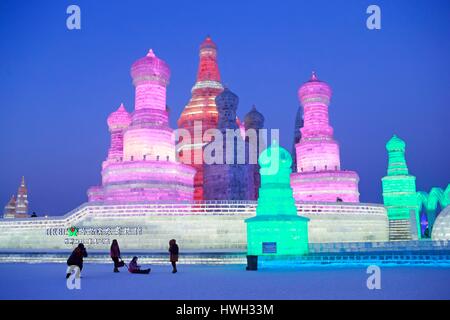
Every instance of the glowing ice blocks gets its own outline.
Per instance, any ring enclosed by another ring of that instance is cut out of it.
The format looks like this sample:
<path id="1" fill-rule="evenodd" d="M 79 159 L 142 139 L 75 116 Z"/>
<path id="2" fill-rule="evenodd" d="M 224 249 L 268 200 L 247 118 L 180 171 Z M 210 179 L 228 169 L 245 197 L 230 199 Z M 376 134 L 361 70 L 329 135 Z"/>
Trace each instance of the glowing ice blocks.
<path id="1" fill-rule="evenodd" d="M 290 179 L 292 159 L 288 151 L 274 144 L 261 153 L 258 161 L 261 168 L 261 185 L 256 212 L 256 216 L 246 220 L 247 226 L 247 247 L 248 255 L 299 255 L 308 253 L 308 218 L 298 216 L 292 189 L 290 186 Z M 277 172 L 273 173 L 269 168 L 278 168 Z"/>

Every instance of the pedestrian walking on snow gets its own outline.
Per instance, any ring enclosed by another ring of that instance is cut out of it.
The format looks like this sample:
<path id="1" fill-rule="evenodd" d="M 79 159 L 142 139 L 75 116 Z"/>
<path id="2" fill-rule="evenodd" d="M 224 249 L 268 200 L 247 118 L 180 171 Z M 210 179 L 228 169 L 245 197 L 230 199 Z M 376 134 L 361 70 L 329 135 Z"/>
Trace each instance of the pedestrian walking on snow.
<path id="1" fill-rule="evenodd" d="M 114 263 L 114 267 L 113 272 L 118 273 L 119 271 L 118 267 L 119 268 L 124 266 L 124 262 L 121 259 L 121 254 L 118 242 L 115 238 L 112 242 L 110 249 L 110 256 Z"/>
<path id="2" fill-rule="evenodd" d="M 178 260 L 179 252 L 179 248 L 177 244 L 175 239 L 173 239 L 169 241 L 169 245 L 170 261 L 172 265 L 173 268 L 172 273 L 177 273 L 177 268 L 176 263 Z"/>

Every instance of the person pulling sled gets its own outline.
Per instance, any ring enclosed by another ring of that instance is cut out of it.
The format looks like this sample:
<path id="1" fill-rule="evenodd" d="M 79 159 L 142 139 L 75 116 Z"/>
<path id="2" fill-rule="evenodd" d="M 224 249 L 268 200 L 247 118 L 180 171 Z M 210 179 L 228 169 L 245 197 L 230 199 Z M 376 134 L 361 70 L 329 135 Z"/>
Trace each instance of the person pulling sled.
<path id="1" fill-rule="evenodd" d="M 113 272 L 118 273 L 119 271 L 119 269 L 117 268 L 123 267 L 125 264 L 121 258 L 121 254 L 118 242 L 115 238 L 112 242 L 110 249 L 110 256 L 114 263 L 114 267 Z"/>

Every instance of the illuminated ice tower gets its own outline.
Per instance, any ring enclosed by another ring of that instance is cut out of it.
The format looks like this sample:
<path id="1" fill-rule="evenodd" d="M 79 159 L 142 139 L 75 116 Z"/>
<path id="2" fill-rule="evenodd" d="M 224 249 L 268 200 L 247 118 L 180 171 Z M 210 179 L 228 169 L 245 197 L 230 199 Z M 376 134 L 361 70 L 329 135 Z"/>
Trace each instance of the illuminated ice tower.
<path id="1" fill-rule="evenodd" d="M 298 215 L 297 210 L 293 196 L 293 191 L 290 185 L 290 179 L 292 160 L 291 156 L 288 151 L 278 146 L 276 141 L 270 147 L 263 151 L 258 160 L 261 167 L 261 185 L 256 212 L 256 216 L 245 220 L 247 227 L 247 251 L 249 256 L 274 255 L 300 255 L 308 253 L 308 225 L 309 219 Z"/>
<path id="2" fill-rule="evenodd" d="M 109 148 L 107 161 L 112 162 L 123 161 L 123 138 L 124 130 L 130 125 L 131 121 L 131 115 L 128 113 L 123 104 L 122 103 L 115 112 L 111 113 L 107 120 L 108 127 L 110 132 L 111 141 L 110 148 Z"/>
<path id="3" fill-rule="evenodd" d="M 21 183 L 18 189 L 17 197 L 16 202 L 16 217 L 28 217 L 28 195 L 27 188 L 25 183 L 25 179 L 26 178 L 22 177 Z"/>
<path id="4" fill-rule="evenodd" d="M 210 151 L 212 152 L 217 163 L 208 164 L 207 158 L 205 158 L 204 170 L 204 200 L 247 200 L 254 197 L 253 167 L 247 164 L 248 144 L 241 135 L 240 129 L 236 121 L 236 113 L 239 97 L 226 88 L 223 92 L 216 97 L 216 102 L 219 115 L 218 124 L 217 128 L 221 131 L 222 145 L 218 145 L 221 152 L 217 155 L 217 150 Z M 209 154 L 208 148 L 205 148 L 205 157 Z M 213 141 L 209 146 L 210 147 L 217 145 Z"/>
<path id="5" fill-rule="evenodd" d="M 292 154 L 294 155 L 293 160 L 292 170 L 293 172 L 297 172 L 297 162 L 295 154 L 296 154 L 296 147 L 297 143 L 299 143 L 301 139 L 301 129 L 304 125 L 303 120 L 303 111 L 301 107 L 297 109 L 297 112 L 295 120 L 294 137 L 292 149 Z"/>
<path id="6" fill-rule="evenodd" d="M 102 171 L 102 186 L 90 188 L 88 192 L 89 201 L 116 201 L 121 202 L 170 200 L 171 201 L 189 201 L 193 199 L 193 177 L 195 173 L 194 169 L 178 162 L 176 157 L 173 131 L 169 126 L 168 114 L 166 108 L 166 89 L 170 76 L 170 70 L 168 65 L 150 50 L 148 54 L 134 63 L 131 68 L 131 74 L 135 88 L 135 110 L 130 116 L 122 105 L 108 117 L 108 124 L 111 135 L 111 143 L 107 160 L 103 162 Z"/>
<path id="7" fill-rule="evenodd" d="M 296 148 L 295 147 L 302 137 L 302 133 L 300 130 L 303 126 L 303 111 L 302 107 L 301 107 L 297 109 L 297 115 L 295 116 L 294 135 L 294 142 L 292 145 L 292 153 L 294 156 L 292 160 L 292 172 L 297 172 L 297 157 L 295 156 L 296 152 Z"/>
<path id="8" fill-rule="evenodd" d="M 304 124 L 301 129 L 301 137 L 300 142 L 296 144 L 297 172 L 291 175 L 291 182 L 294 192 L 294 196 L 297 201 L 346 202 L 359 202 L 359 195 L 358 186 L 359 178 L 356 172 L 350 171 L 344 171 L 340 169 L 340 162 L 339 145 L 333 138 L 333 129 L 329 123 L 328 107 L 332 93 L 330 86 L 326 83 L 319 80 L 313 71 L 311 79 L 300 87 L 298 94 L 304 110 Z"/>
<path id="9" fill-rule="evenodd" d="M 389 236 L 390 240 L 403 240 L 416 239 L 420 233 L 420 225 L 417 207 L 417 198 L 415 176 L 409 175 L 408 169 L 405 158 L 405 149 L 406 143 L 395 135 L 386 143 L 386 148 L 388 152 L 388 165 L 387 176 L 382 178 L 383 198 L 385 207 L 387 208 L 389 223 Z"/>
<path id="10" fill-rule="evenodd" d="M 217 62 L 217 47 L 210 37 L 208 36 L 200 46 L 200 62 L 197 75 L 197 80 L 191 91 L 192 96 L 182 113 L 178 121 L 178 128 L 187 129 L 190 133 L 192 140 L 182 146 L 179 151 L 180 160 L 184 163 L 193 166 L 197 171 L 194 181 L 195 190 L 194 197 L 197 201 L 204 199 L 204 195 L 203 186 L 204 182 L 203 173 L 203 149 L 206 144 L 202 138 L 205 131 L 209 129 L 217 127 L 218 118 L 218 114 L 215 101 L 216 96 L 223 91 L 223 87 L 221 83 L 219 70 Z"/>
<path id="11" fill-rule="evenodd" d="M 251 110 L 245 115 L 244 122 L 244 128 L 246 131 L 246 140 L 249 145 L 249 160 L 248 165 L 253 174 L 253 184 L 248 187 L 253 189 L 250 191 L 248 200 L 257 200 L 261 181 L 260 174 L 260 167 L 257 161 L 259 156 L 266 148 L 266 143 L 264 139 L 263 131 L 265 118 L 256 108 L 254 105 Z M 255 160 L 250 161 L 252 153 L 255 157 Z"/>
<path id="12" fill-rule="evenodd" d="M 16 202 L 15 195 L 12 195 L 10 199 L 4 208 L 4 213 L 3 218 L 7 219 L 14 218 L 15 218 L 16 214 Z"/>
<path id="13" fill-rule="evenodd" d="M 17 197 L 13 195 L 7 204 L 4 209 L 4 213 L 3 218 L 29 218 L 28 211 L 28 204 L 29 206 L 28 197 L 28 191 L 25 183 L 25 179 L 26 178 L 22 177 L 21 183 L 18 188 Z"/>

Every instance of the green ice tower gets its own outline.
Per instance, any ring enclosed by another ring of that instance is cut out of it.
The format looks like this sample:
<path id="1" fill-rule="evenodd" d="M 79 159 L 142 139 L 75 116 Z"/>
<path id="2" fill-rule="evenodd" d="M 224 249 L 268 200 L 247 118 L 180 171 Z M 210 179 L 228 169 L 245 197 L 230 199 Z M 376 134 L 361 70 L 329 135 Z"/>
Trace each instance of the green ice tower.
<path id="1" fill-rule="evenodd" d="M 406 143 L 395 135 L 386 144 L 389 159 L 388 164 L 387 176 L 382 178 L 383 198 L 385 207 L 387 208 L 390 231 L 390 240 L 400 240 L 417 239 L 420 235 L 420 221 L 417 208 L 417 201 L 415 176 L 409 175 L 405 157 L 405 149 Z"/>
<path id="2" fill-rule="evenodd" d="M 246 220 L 247 226 L 247 244 L 248 256 L 273 255 L 300 255 L 308 253 L 308 218 L 298 216 L 292 189 L 290 185 L 290 179 L 292 160 L 291 156 L 288 151 L 278 146 L 275 141 L 271 146 L 262 152 L 258 160 L 260 166 L 261 184 L 256 212 L 256 216 Z"/>

